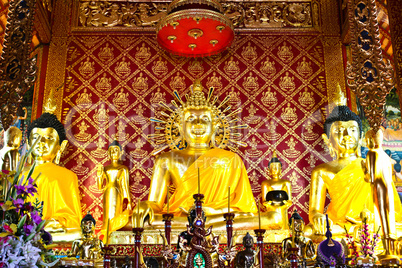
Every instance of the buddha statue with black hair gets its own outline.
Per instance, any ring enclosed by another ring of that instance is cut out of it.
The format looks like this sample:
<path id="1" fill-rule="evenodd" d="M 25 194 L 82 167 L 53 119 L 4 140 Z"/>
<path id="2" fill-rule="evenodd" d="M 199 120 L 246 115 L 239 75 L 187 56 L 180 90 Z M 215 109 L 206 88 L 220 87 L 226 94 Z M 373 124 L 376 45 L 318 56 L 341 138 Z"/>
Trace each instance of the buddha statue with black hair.
<path id="1" fill-rule="evenodd" d="M 81 225 L 82 237 L 76 240 L 72 243 L 71 251 L 68 257 L 75 257 L 79 256 L 79 259 L 90 260 L 98 260 L 102 259 L 102 250 L 103 244 L 101 240 L 95 235 L 95 230 L 96 222 L 92 215 L 88 212 L 81 221 Z"/>
<path id="2" fill-rule="evenodd" d="M 101 231 L 104 236 L 104 241 L 106 241 L 106 236 L 112 232 L 120 229 L 129 223 L 132 212 L 132 204 L 129 186 L 129 171 L 128 167 L 122 164 L 120 160 L 122 153 L 123 153 L 121 145 L 115 140 L 109 145 L 108 154 L 110 160 L 110 164 L 104 167 L 102 165 L 98 165 L 97 170 L 97 183 L 99 190 L 103 190 L 103 222 Z"/>
<path id="3" fill-rule="evenodd" d="M 282 241 L 282 256 L 284 259 L 288 259 L 290 253 L 290 248 L 294 248 L 294 247 L 298 249 L 297 254 L 300 262 L 305 261 L 310 261 L 314 259 L 316 255 L 316 252 L 314 244 L 311 239 L 304 237 L 303 233 L 304 231 L 304 221 L 300 214 L 295 210 L 291 216 L 288 221 L 289 228 L 292 236 L 287 238 Z"/>
<path id="4" fill-rule="evenodd" d="M 78 179 L 75 173 L 67 169 L 56 164 L 59 160 L 62 152 L 67 144 L 66 134 L 63 124 L 57 119 L 56 115 L 46 112 L 37 119 L 32 122 L 28 128 L 28 143 L 32 150 L 32 157 L 35 164 L 35 168 L 31 178 L 37 178 L 36 183 L 38 192 L 32 197 L 32 201 L 38 199 L 43 202 L 43 219 L 47 220 L 45 230 L 51 233 L 55 242 L 64 241 L 72 241 L 80 236 L 80 222 L 82 217 L 81 210 L 80 195 L 78 187 Z M 30 166 L 25 168 L 29 170 Z M 38 141 L 35 145 L 36 139 Z"/>
<path id="5" fill-rule="evenodd" d="M 272 158 L 269 163 L 268 166 L 270 173 L 271 179 L 263 181 L 261 185 L 261 195 L 262 201 L 265 206 L 267 210 L 266 216 L 269 222 L 266 227 L 270 229 L 287 229 L 288 209 L 292 203 L 291 199 L 292 195 L 292 189 L 291 182 L 287 180 L 281 179 L 282 165 L 277 156 L 276 152 L 274 150 Z"/>
<path id="6" fill-rule="evenodd" d="M 327 192 L 329 193 L 331 200 L 327 210 L 330 225 L 333 233 L 338 234 L 344 233 L 344 225 L 348 228 L 361 222 L 360 213 L 365 207 L 369 208 L 373 206 L 370 185 L 364 181 L 364 174 L 361 165 L 362 158 L 360 156 L 360 144 L 362 137 L 362 124 L 361 119 L 346 106 L 346 100 L 338 84 L 338 95 L 336 99 L 336 106 L 326 119 L 324 126 L 323 140 L 328 147 L 330 154 L 335 160 L 319 165 L 313 169 L 311 176 L 309 208 L 309 217 L 310 223 L 306 228 L 306 235 L 324 235 L 326 232 L 326 218 L 324 214 L 325 201 Z"/>

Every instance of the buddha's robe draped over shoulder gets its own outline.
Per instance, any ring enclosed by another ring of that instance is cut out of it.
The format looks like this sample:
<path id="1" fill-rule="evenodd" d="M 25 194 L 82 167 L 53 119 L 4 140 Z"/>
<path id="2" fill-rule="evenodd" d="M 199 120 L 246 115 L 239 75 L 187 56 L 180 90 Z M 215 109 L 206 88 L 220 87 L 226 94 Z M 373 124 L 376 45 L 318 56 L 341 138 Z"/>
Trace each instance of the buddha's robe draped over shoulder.
<path id="1" fill-rule="evenodd" d="M 230 208 L 236 211 L 256 213 L 257 209 L 246 170 L 243 162 L 238 155 L 230 151 L 215 148 L 210 150 L 196 160 L 187 170 L 182 177 L 180 185 L 176 185 L 176 190 L 169 200 L 170 202 L 169 212 L 180 216 L 180 206 L 187 210 L 193 206 L 194 202 L 193 195 L 198 193 L 198 166 L 200 173 L 200 193 L 204 195 L 203 206 L 218 209 L 223 209 L 228 207 L 228 188 L 230 185 Z M 166 205 L 163 210 L 166 211 Z"/>
<path id="2" fill-rule="evenodd" d="M 75 173 L 65 168 L 52 163 L 45 163 L 35 167 L 34 171 L 31 177 L 34 179 L 40 174 L 36 182 L 38 187 L 38 191 L 30 201 L 35 201 L 36 198 L 43 202 L 43 219 L 49 220 L 54 219 L 58 221 L 62 225 L 67 228 L 80 228 L 81 218 L 82 220 L 80 197 L 78 186 L 78 179 Z"/>
<path id="3" fill-rule="evenodd" d="M 360 212 L 366 207 L 374 214 L 374 206 L 371 191 L 371 184 L 364 180 L 364 174 L 361 165 L 362 158 L 360 158 L 355 160 L 336 174 L 332 180 L 324 176 L 323 179 L 327 187 L 331 200 L 327 211 L 329 218 L 333 220 L 335 224 L 344 224 L 346 220 L 346 216 L 356 220 L 360 220 Z M 395 208 L 397 222 L 401 217 L 401 205 L 399 199 L 395 198 Z"/>

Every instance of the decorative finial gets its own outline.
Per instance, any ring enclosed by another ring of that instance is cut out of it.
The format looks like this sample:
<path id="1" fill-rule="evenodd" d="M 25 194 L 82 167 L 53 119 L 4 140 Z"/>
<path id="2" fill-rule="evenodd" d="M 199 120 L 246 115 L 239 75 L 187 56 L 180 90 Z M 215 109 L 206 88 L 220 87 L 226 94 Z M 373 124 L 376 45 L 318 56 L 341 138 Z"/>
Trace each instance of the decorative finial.
<path id="1" fill-rule="evenodd" d="M 273 152 L 272 158 L 277 158 L 277 154 L 275 149 Z"/>
<path id="2" fill-rule="evenodd" d="M 326 235 L 328 241 L 327 245 L 331 247 L 335 245 L 332 239 L 332 234 L 330 230 L 330 228 L 328 214 L 326 214 L 326 226 L 327 230 Z"/>
<path id="3" fill-rule="evenodd" d="M 334 102 L 336 106 L 346 106 L 347 104 L 347 98 L 345 96 L 344 92 L 343 92 L 341 87 L 339 83 L 338 82 L 336 87 L 337 89 L 334 98 Z"/>
<path id="4" fill-rule="evenodd" d="M 43 107 L 44 112 L 47 113 L 54 114 L 55 110 L 56 112 L 57 105 L 55 100 L 54 99 L 54 92 L 53 88 L 52 88 L 49 94 L 45 104 Z"/>

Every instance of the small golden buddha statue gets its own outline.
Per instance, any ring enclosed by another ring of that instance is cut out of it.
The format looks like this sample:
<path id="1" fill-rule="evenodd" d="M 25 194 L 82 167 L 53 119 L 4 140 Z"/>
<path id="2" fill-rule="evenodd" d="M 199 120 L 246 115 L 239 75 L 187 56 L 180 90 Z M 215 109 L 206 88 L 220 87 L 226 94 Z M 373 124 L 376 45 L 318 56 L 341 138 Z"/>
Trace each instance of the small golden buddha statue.
<path id="1" fill-rule="evenodd" d="M 385 252 L 377 256 L 383 261 L 392 260 L 399 260 L 399 258 L 395 252 L 395 242 L 397 238 L 396 225 L 397 218 L 400 218 L 401 204 L 392 177 L 393 168 L 389 157 L 384 151 L 382 147 L 383 135 L 383 130 L 381 127 L 376 133 L 371 129 L 367 131 L 365 137 L 367 146 L 369 149 L 365 161 L 362 161 L 362 166 L 365 173 L 365 179 L 371 186 L 372 198 L 374 202 L 376 213 L 379 216 L 381 223 L 376 224 L 381 226 L 383 235 L 382 239 Z"/>
<path id="2" fill-rule="evenodd" d="M 0 168 L 3 170 L 10 170 L 8 171 L 16 170 L 17 164 L 20 158 L 20 154 L 19 154 L 18 150 L 20 146 L 22 138 L 22 133 L 20 129 L 14 126 L 10 126 L 4 133 L 4 143 L 3 147 L 0 151 Z"/>
<path id="3" fill-rule="evenodd" d="M 310 223 L 306 228 L 306 235 L 324 235 L 326 231 L 326 216 L 323 214 L 327 190 L 331 198 L 327 211 L 330 225 L 335 224 L 330 228 L 334 234 L 340 234 L 345 232 L 343 226 L 350 226 L 361 222 L 359 215 L 365 206 L 369 208 L 373 205 L 370 196 L 370 185 L 364 181 L 364 175 L 361 165 L 362 158 L 360 156 L 360 143 L 362 132 L 362 126 L 361 119 L 345 105 L 341 105 L 335 107 L 324 123 L 324 130 L 323 139 L 329 149 L 331 156 L 335 158 L 334 160 L 320 165 L 314 168 L 312 172 L 311 179 L 309 207 L 309 217 Z"/>
<path id="4" fill-rule="evenodd" d="M 79 256 L 79 259 L 90 260 L 102 260 L 102 254 L 101 256 L 102 251 L 103 243 L 95 234 L 95 230 L 96 222 L 92 215 L 91 215 L 89 211 L 81 221 L 82 238 L 73 241 L 69 257 L 75 257 Z"/>
<path id="5" fill-rule="evenodd" d="M 290 253 L 291 253 L 289 249 L 296 247 L 298 250 L 297 254 L 300 262 L 305 261 L 312 260 L 316 257 L 316 252 L 314 244 L 311 239 L 304 237 L 303 233 L 304 229 L 304 221 L 302 217 L 298 214 L 296 210 L 295 210 L 292 215 L 289 219 L 289 228 L 292 232 L 292 236 L 287 238 L 282 241 L 282 257 L 287 260 Z"/>
<path id="6" fill-rule="evenodd" d="M 18 150 L 20 146 L 22 137 L 22 133 L 20 129 L 11 125 L 4 133 L 4 144 L 2 149 L 0 149 L 0 166 L 1 170 L 15 171 L 17 169 L 17 165 L 20 159 L 20 155 Z M 5 178 L 2 182 L 0 179 L 3 194 L 1 196 L 6 196 L 9 188 L 10 188 L 10 183 Z"/>
<path id="7" fill-rule="evenodd" d="M 120 144 L 115 140 L 109 145 L 108 152 L 109 158 L 111 162 L 110 164 L 104 167 L 100 164 L 97 168 L 97 183 L 99 190 L 103 190 L 103 223 L 101 232 L 104 234 L 105 240 L 107 234 L 120 229 L 129 223 L 129 219 L 132 213 L 132 203 L 129 188 L 129 171 L 128 167 L 120 163 L 120 159 L 123 152 Z M 127 207 L 123 212 L 123 206 L 125 200 L 127 203 Z M 109 231 L 107 229 L 109 224 Z"/>
<path id="8" fill-rule="evenodd" d="M 292 187 L 291 182 L 287 180 L 281 179 L 282 165 L 277 155 L 275 150 L 271 159 L 268 165 L 271 177 L 271 180 L 266 180 L 262 182 L 261 187 L 261 194 L 262 202 L 267 209 L 267 217 L 270 222 L 267 228 L 276 229 L 287 229 L 288 209 L 292 203 L 291 199 L 292 197 Z M 268 202 L 267 197 L 269 200 Z"/>
<path id="9" fill-rule="evenodd" d="M 32 200 L 38 199 L 43 202 L 43 219 L 48 221 L 45 227 L 45 230 L 52 233 L 53 240 L 56 242 L 63 241 L 72 241 L 80 236 L 80 221 L 82 217 L 81 211 L 80 196 L 78 188 L 78 179 L 75 173 L 63 167 L 60 167 L 52 162 L 57 158 L 59 158 L 67 143 L 64 127 L 54 114 L 47 113 L 45 112 L 37 119 L 32 122 L 28 128 L 28 143 L 31 148 L 37 139 L 39 140 L 32 149 L 32 154 L 35 164 L 35 168 L 31 178 L 37 178 L 36 183 L 38 187 L 38 192 L 34 195 Z"/>
<path id="10" fill-rule="evenodd" d="M 221 227 L 225 229 L 225 223 L 222 215 L 228 212 L 228 187 L 230 187 L 230 210 L 236 213 L 235 227 L 251 228 L 258 225 L 258 218 L 253 215 L 257 210 L 250 184 L 244 164 L 240 157 L 235 153 L 219 148 L 219 144 L 226 142 L 229 137 L 224 137 L 217 135 L 218 122 L 225 116 L 219 109 L 224 103 L 218 107 L 214 105 L 216 100 L 210 101 L 213 91 L 212 87 L 206 99 L 201 84 L 197 79 L 192 87 L 192 96 L 187 96 L 187 102 L 183 102 L 176 91 L 175 94 L 181 105 L 177 105 L 174 113 L 178 117 L 173 126 L 176 126 L 180 136 L 173 139 L 179 139 L 179 143 L 171 146 L 172 150 L 161 154 L 156 158 L 147 202 L 141 202 L 138 218 L 134 216 L 134 226 L 142 226 L 147 217 L 153 228 L 163 228 L 164 224 L 160 215 L 167 212 L 166 197 L 170 181 L 177 187 L 169 199 L 169 212 L 175 214 L 175 219 L 172 223 L 172 228 L 178 228 L 187 222 L 187 214 L 193 203 L 193 194 L 199 192 L 205 195 L 203 208 L 207 217 L 207 225 L 213 225 L 215 230 Z M 167 124 L 165 133 L 172 129 Z M 158 119 L 151 119 L 157 122 L 165 122 Z M 166 138 L 172 140 L 171 135 Z M 162 134 L 153 134 L 157 137 Z M 197 183 L 200 187 L 197 192 Z M 165 103 L 163 107 L 168 107 Z M 137 207 L 133 211 L 137 211 Z"/>

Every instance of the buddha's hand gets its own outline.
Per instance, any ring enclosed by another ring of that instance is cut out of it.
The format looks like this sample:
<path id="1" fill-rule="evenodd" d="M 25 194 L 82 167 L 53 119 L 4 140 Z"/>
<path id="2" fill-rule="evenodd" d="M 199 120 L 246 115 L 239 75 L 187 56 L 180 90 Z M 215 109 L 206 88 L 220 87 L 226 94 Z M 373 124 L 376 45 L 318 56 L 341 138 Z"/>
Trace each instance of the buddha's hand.
<path id="1" fill-rule="evenodd" d="M 149 201 L 142 201 L 144 202 L 140 202 L 139 208 L 138 205 L 133 209 L 132 219 L 132 223 L 134 228 L 143 228 L 144 226 L 145 221 L 149 221 L 148 222 L 150 226 L 154 220 L 154 213 L 156 205 L 155 202 Z"/>
<path id="2" fill-rule="evenodd" d="M 103 177 L 104 169 L 103 165 L 99 164 L 97 166 L 97 176 L 98 178 L 102 178 Z"/>
<path id="3" fill-rule="evenodd" d="M 326 216 L 323 214 L 318 212 L 313 216 L 312 221 L 314 228 L 313 232 L 315 233 L 313 234 L 324 235 L 325 235 L 326 231 Z M 331 228 L 333 223 L 331 219 L 329 219 L 329 227 Z"/>
<path id="4" fill-rule="evenodd" d="M 367 161 L 363 160 L 361 161 L 361 165 L 364 175 L 365 173 L 364 179 L 366 182 L 370 182 L 370 174 L 368 170 L 369 170 L 367 166 L 367 164 L 368 166 Z"/>

